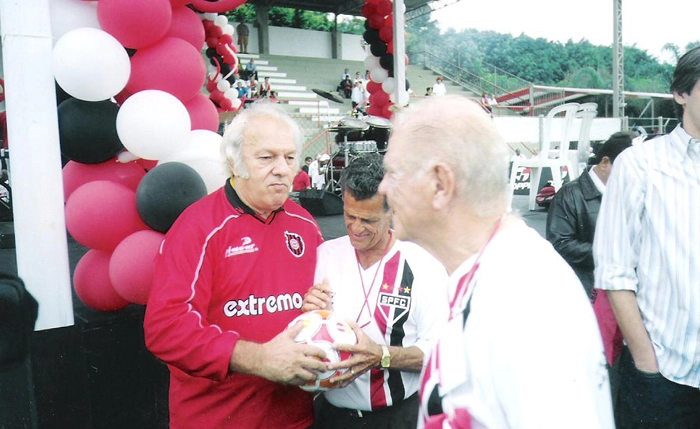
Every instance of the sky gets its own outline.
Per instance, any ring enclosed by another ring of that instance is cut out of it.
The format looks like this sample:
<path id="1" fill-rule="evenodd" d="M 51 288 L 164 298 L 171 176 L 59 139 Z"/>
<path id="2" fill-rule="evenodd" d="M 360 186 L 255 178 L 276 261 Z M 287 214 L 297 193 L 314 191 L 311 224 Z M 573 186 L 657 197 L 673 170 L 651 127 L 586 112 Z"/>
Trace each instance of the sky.
<path id="1" fill-rule="evenodd" d="M 595 45 L 613 46 L 613 0 L 462 0 L 454 4 L 433 12 L 430 17 L 438 23 L 440 30 L 472 28 L 482 31 L 490 30 L 500 33 L 509 33 L 516 37 L 523 33 L 534 38 L 542 37 L 551 41 L 565 42 L 570 39 L 577 42 L 585 38 Z M 688 42 L 700 40 L 700 2 L 695 0 L 622 0 L 622 39 L 625 46 L 635 45 L 662 61 L 670 62 L 670 58 L 661 49 L 665 43 L 675 43 L 683 51 Z"/>

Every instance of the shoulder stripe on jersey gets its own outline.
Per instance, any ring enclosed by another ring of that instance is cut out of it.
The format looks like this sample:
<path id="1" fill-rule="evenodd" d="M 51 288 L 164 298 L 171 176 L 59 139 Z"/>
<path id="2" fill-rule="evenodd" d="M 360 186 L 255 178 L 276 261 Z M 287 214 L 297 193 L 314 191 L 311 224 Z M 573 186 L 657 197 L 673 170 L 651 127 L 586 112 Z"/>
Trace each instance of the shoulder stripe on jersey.
<path id="1" fill-rule="evenodd" d="M 208 234 L 203 244 L 195 272 L 195 274 L 191 284 L 191 295 L 187 301 L 188 311 L 196 316 L 199 320 L 200 327 L 204 328 L 202 315 L 197 311 L 196 311 L 191 303 L 196 294 L 196 285 L 198 281 L 200 271 L 202 267 L 208 244 L 212 237 L 217 233 L 231 220 L 240 217 L 239 213 L 228 216 L 216 227 Z M 218 325 L 210 324 L 209 326 L 213 327 L 221 332 L 223 331 Z"/>
<path id="2" fill-rule="evenodd" d="M 312 224 L 314 226 L 315 226 L 318 233 L 321 238 L 322 241 L 323 239 L 322 234 L 320 228 L 317 223 L 313 220 L 298 214 L 292 213 L 288 211 L 285 209 L 284 211 L 288 216 L 300 219 L 301 220 L 305 221 Z"/>

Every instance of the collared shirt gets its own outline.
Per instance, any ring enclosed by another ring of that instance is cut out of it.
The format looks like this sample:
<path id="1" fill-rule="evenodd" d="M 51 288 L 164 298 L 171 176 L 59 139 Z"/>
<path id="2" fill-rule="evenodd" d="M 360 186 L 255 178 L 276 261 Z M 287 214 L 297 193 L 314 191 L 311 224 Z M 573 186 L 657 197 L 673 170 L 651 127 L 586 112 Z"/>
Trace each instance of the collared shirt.
<path id="1" fill-rule="evenodd" d="M 593 183 L 598 191 L 602 194 L 604 194 L 606 189 L 606 185 L 600 178 L 597 174 L 596 169 L 597 168 L 593 168 L 589 170 L 589 175 Z"/>
<path id="2" fill-rule="evenodd" d="M 691 159 L 688 152 L 690 144 L 697 142 L 679 125 L 672 133 L 632 146 L 616 158 L 603 200 L 594 241 L 595 274 L 597 287 L 609 290 L 630 290 L 635 292 L 641 314 L 655 351 L 661 374 L 671 381 L 700 388 L 700 159 Z"/>

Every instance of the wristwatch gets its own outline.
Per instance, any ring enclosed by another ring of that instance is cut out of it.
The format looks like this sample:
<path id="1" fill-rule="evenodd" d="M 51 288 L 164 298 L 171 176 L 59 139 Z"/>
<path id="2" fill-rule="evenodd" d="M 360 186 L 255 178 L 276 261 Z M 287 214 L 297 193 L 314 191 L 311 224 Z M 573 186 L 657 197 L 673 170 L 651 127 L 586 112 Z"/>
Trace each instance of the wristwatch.
<path id="1" fill-rule="evenodd" d="M 389 350 L 389 348 L 385 345 L 381 345 L 382 351 L 382 355 L 380 363 L 380 367 L 386 369 L 390 367 L 391 363 L 391 356 Z"/>

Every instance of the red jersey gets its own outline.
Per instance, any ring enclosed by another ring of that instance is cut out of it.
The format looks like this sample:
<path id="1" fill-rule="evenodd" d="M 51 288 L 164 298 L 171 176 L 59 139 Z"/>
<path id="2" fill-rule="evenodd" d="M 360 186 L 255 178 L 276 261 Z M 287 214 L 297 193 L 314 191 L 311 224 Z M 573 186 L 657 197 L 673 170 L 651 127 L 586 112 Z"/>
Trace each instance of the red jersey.
<path id="1" fill-rule="evenodd" d="M 238 338 L 261 343 L 267 342 L 285 329 L 288 323 L 299 314 L 304 294 L 313 283 L 317 247 L 322 241 L 321 231 L 308 212 L 290 200 L 266 219 L 260 218 L 242 202 L 228 181 L 225 186 L 188 207 L 169 230 L 161 247 L 144 323 L 146 345 L 152 353 L 168 364 L 171 373 L 170 390 L 170 423 L 172 429 L 199 428 L 250 428 L 301 429 L 310 426 L 313 420 L 312 395 L 296 387 L 274 383 L 258 376 L 229 372 L 229 362 Z"/>

